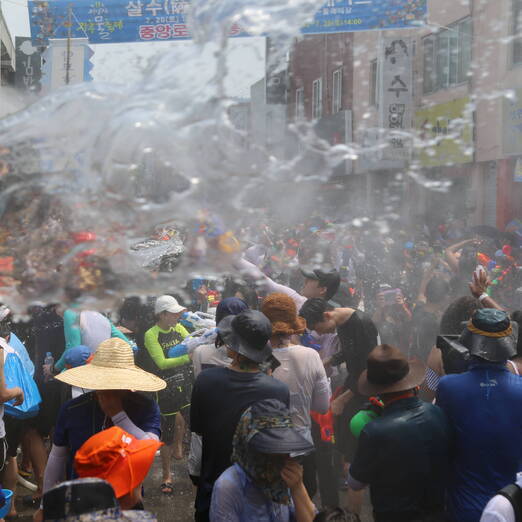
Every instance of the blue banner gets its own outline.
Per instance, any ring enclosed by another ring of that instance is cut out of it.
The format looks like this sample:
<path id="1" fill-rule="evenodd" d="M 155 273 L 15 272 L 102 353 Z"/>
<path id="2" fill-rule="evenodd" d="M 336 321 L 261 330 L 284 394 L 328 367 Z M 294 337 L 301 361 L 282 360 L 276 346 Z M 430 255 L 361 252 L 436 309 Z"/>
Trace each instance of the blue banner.
<path id="1" fill-rule="evenodd" d="M 28 4 L 32 39 L 35 46 L 47 46 L 49 38 L 67 38 L 70 30 L 72 38 L 88 38 L 90 44 L 182 40 L 191 38 L 190 28 L 187 24 L 187 16 L 190 6 L 190 1 L 180 0 L 30 0 Z M 425 22 L 427 11 L 427 0 L 330 0 L 317 14 L 313 22 L 301 30 L 305 34 L 319 34 L 378 29 L 389 29 L 417 27 Z M 229 37 L 249 36 L 237 23 L 231 27 Z"/>
<path id="2" fill-rule="evenodd" d="M 321 34 L 358 31 L 412 28 L 419 27 L 425 24 L 427 20 L 427 0 L 329 0 L 326 5 L 321 8 L 315 16 L 313 21 L 302 29 L 302 34 Z"/>

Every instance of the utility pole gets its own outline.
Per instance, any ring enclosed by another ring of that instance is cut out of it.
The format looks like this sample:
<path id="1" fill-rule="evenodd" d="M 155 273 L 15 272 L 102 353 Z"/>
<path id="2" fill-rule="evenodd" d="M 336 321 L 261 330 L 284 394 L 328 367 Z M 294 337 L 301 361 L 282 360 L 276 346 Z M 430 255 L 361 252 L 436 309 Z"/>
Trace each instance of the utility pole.
<path id="1" fill-rule="evenodd" d="M 69 4 L 68 9 L 68 19 L 67 23 L 68 31 L 67 41 L 66 68 L 66 73 L 65 82 L 67 86 L 70 81 L 70 77 L 71 55 L 71 48 L 72 26 L 72 8 Z"/>

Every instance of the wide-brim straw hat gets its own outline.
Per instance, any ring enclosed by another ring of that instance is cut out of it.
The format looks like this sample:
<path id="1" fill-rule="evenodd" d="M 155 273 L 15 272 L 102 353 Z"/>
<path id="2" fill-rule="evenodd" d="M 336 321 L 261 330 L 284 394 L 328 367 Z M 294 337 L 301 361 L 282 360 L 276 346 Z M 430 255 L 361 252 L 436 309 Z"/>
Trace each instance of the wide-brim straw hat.
<path id="1" fill-rule="evenodd" d="M 268 318 L 272 325 L 272 336 L 283 335 L 288 335 L 301 334 L 305 331 L 306 325 L 306 321 L 297 314 L 297 308 L 292 298 L 285 294 L 281 293 L 272 293 L 265 298 L 262 303 L 261 310 Z"/>
<path id="2" fill-rule="evenodd" d="M 166 384 L 164 380 L 136 366 L 134 360 L 132 348 L 124 340 L 117 338 L 111 338 L 100 343 L 90 364 L 70 369 L 58 375 L 56 379 L 71 385 L 92 390 L 127 390 L 151 392 L 159 391 L 165 388 Z"/>

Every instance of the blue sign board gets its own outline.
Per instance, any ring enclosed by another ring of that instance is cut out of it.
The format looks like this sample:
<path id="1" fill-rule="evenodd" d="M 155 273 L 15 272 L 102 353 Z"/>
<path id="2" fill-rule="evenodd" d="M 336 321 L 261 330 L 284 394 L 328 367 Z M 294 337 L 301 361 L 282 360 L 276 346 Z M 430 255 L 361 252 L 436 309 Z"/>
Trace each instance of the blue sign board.
<path id="1" fill-rule="evenodd" d="M 90 44 L 180 40 L 191 39 L 191 31 L 186 19 L 191 2 L 184 0 L 30 0 L 28 4 L 33 45 L 46 46 L 49 38 L 67 38 L 69 31 L 69 18 L 71 22 L 70 31 L 73 38 L 89 38 Z M 425 22 L 427 11 L 427 0 L 328 0 L 327 4 L 317 13 L 313 21 L 301 30 L 305 34 L 319 34 L 378 29 L 391 29 L 417 27 Z M 249 36 L 239 24 L 234 24 L 230 30 L 230 37 Z"/>

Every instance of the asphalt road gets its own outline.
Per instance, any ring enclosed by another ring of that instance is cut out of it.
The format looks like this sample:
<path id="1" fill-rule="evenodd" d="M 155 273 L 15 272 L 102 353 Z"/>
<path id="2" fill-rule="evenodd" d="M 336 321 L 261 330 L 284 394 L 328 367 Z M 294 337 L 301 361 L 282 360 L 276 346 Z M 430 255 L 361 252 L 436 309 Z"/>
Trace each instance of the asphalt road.
<path id="1" fill-rule="evenodd" d="M 159 455 L 157 456 L 152 469 L 145 482 L 145 496 L 144 501 L 146 509 L 154 513 L 157 517 L 159 522 L 191 522 L 193 518 L 193 506 L 195 494 L 195 490 L 188 476 L 186 460 L 179 461 L 173 460 L 173 466 L 175 489 L 173 496 L 163 495 L 160 490 L 161 478 L 161 467 Z M 30 493 L 24 488 L 18 487 L 19 496 L 17 503 L 20 521 L 32 521 L 32 510 L 25 508 L 21 505 L 21 496 Z M 362 522 L 372 522 L 371 510 L 367 494 L 366 494 L 361 518 Z M 341 494 L 342 504 L 346 503 L 345 494 Z"/>

